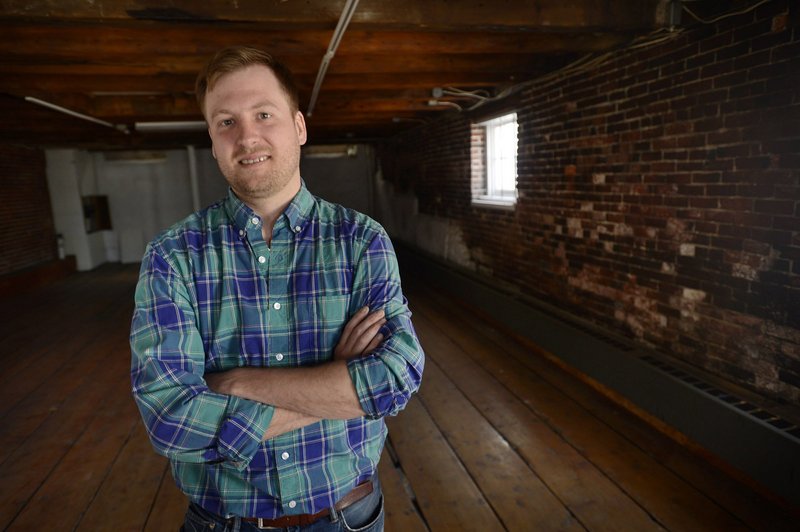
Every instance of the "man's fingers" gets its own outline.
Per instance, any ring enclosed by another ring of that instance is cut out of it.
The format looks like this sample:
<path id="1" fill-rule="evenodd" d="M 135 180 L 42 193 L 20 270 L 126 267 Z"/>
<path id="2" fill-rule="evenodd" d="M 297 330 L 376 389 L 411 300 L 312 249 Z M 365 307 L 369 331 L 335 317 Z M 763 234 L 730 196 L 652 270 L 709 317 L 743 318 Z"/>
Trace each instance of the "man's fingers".
<path id="1" fill-rule="evenodd" d="M 383 309 L 377 309 L 362 318 L 359 323 L 356 324 L 353 332 L 357 335 L 362 335 L 369 329 L 373 327 L 376 323 L 383 322 L 385 323 L 384 313 Z"/>
<path id="2" fill-rule="evenodd" d="M 374 323 L 363 331 L 359 331 L 359 334 L 355 338 L 352 352 L 358 355 L 363 354 L 367 347 L 378 333 L 380 329 L 386 322 L 386 320 L 381 318 L 381 320 Z"/>
<path id="3" fill-rule="evenodd" d="M 364 306 L 359 309 L 348 321 L 342 331 L 342 333 L 335 349 L 335 355 L 348 355 L 352 353 L 352 345 L 358 335 L 353 333 L 353 329 L 362 322 L 364 318 L 368 316 L 369 306 Z"/>
<path id="4" fill-rule="evenodd" d="M 343 330 L 342 335 L 344 337 L 349 334 L 352 329 L 356 327 L 364 318 L 368 316 L 369 312 L 369 306 L 363 306 L 349 319 L 345 326 Z"/>
<path id="5" fill-rule="evenodd" d="M 364 350 L 363 354 L 369 354 L 373 351 L 379 346 L 382 341 L 384 337 L 382 334 L 378 333 L 373 338 L 369 345 Z"/>
<path id="6" fill-rule="evenodd" d="M 343 331 L 342 338 L 345 344 L 352 344 L 353 339 L 360 337 L 370 328 L 376 323 L 384 319 L 384 311 L 379 309 L 367 314 L 363 310 L 368 307 L 363 307 L 351 318 Z"/>
<path id="7" fill-rule="evenodd" d="M 343 330 L 334 352 L 334 356 L 340 358 L 351 358 L 373 350 L 379 345 L 382 338 L 376 340 L 379 330 L 386 322 L 384 310 L 378 309 L 370 312 L 368 306 L 364 306 L 357 311 L 348 321 Z"/>

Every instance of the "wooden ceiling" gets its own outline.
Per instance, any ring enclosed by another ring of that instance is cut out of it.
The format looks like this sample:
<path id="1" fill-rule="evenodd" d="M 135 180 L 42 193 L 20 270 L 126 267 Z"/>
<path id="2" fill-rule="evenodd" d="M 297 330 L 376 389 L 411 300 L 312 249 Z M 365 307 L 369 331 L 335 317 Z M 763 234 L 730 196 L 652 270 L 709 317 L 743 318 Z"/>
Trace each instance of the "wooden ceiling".
<path id="1" fill-rule="evenodd" d="M 0 107 L 5 117 L 0 134 L 0 141 L 43 146 L 76 146 L 98 148 L 209 145 L 206 131 L 143 133 L 134 127 L 141 122 L 202 120 L 193 95 L 194 76 L 208 57 L 219 48 L 236 43 L 260 46 L 283 59 L 295 72 L 301 92 L 301 106 L 307 108 L 321 62 L 345 5 L 346 0 L 91 0 L 0 0 Z M 307 118 L 311 143 L 362 141 L 386 137 L 455 108 L 451 105 L 429 105 L 434 88 L 451 88 L 496 96 L 517 83 L 543 75 L 589 53 L 614 49 L 663 25 L 664 0 L 361 0 L 326 73 L 312 116 Z M 25 97 L 36 98 L 129 129 L 128 134 L 26 101 Z M 470 107 L 476 100 L 445 96 L 440 99 Z"/>

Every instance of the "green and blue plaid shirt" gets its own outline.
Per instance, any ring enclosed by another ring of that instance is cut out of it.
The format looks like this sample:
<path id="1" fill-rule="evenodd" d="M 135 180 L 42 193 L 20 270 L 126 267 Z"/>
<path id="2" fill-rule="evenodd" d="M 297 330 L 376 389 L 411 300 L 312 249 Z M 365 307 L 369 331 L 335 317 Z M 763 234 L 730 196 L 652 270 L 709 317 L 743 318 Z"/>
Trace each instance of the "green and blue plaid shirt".
<path id="1" fill-rule="evenodd" d="M 206 509 L 222 515 L 273 518 L 285 515 L 317 512 L 329 506 L 375 472 L 387 431 L 382 417 L 400 412 L 420 384 L 424 360 L 401 289 L 397 263 L 390 240 L 380 225 L 364 215 L 313 197 L 304 186 L 274 224 L 271 248 L 262 237 L 261 219 L 229 190 L 227 198 L 173 226 L 149 244 L 142 263 L 131 330 L 133 393 L 155 449 L 170 459 L 175 480 L 188 497 Z M 366 417 L 347 420 L 325 420 L 262 442 L 275 407 L 209 391 L 203 374 L 244 366 L 272 367 L 305 366 L 328 361 L 349 317 L 362 306 L 384 309 L 388 323 L 382 329 L 385 339 L 371 355 L 349 361 L 348 368 Z"/>

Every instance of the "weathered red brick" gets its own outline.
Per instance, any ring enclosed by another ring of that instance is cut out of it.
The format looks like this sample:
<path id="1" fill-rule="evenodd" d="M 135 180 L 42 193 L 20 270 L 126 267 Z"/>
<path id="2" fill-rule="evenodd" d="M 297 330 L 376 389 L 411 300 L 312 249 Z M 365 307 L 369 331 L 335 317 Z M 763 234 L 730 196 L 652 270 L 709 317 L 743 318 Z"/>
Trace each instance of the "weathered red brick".
<path id="1" fill-rule="evenodd" d="M 523 91 L 518 169 L 521 198 L 516 211 L 497 212 L 469 207 L 470 179 L 457 153 L 469 153 L 468 122 L 455 119 L 394 141 L 396 159 L 415 161 L 394 167 L 384 161 L 384 171 L 392 182 L 414 184 L 422 213 L 446 216 L 462 227 L 466 244 L 474 253 L 478 270 L 592 320 L 665 350 L 730 379 L 800 404 L 800 388 L 774 377 L 775 368 L 767 366 L 776 353 L 798 348 L 797 337 L 771 336 L 769 342 L 755 332 L 762 327 L 792 327 L 775 321 L 792 314 L 791 300 L 778 294 L 784 282 L 800 287 L 800 186 L 797 181 L 800 162 L 796 124 L 800 114 L 796 31 L 774 30 L 775 4 L 787 9 L 788 2 L 777 0 L 748 13 L 687 30 L 678 40 L 632 52 L 618 51 L 613 62 L 542 87 L 533 84 Z M 696 325 L 683 319 L 682 290 L 701 290 L 707 298 L 692 302 Z M 747 339 L 760 344 L 763 356 L 755 360 L 740 347 Z M 627 318 L 634 309 L 642 314 L 635 330 Z M 649 309 L 668 321 L 657 325 Z M 639 299 L 623 299 L 627 290 L 638 293 Z M 394 170 L 418 175 L 389 177 Z M 706 324 L 713 324 L 713 334 L 706 334 Z M 563 173 L 572 164 L 576 172 Z"/>

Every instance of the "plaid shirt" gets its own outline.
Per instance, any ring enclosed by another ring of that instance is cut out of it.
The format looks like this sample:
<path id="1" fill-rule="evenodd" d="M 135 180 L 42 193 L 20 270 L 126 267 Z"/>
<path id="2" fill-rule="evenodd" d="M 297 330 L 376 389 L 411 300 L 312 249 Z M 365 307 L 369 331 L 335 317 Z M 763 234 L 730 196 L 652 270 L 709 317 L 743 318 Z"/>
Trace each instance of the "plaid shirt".
<path id="1" fill-rule="evenodd" d="M 131 332 L 133 393 L 155 449 L 170 459 L 175 480 L 191 500 L 219 515 L 271 518 L 299 513 L 315 513 L 329 506 L 375 472 L 387 432 L 382 416 L 397 414 L 419 387 L 424 360 L 401 289 L 396 259 L 389 239 L 381 226 L 366 216 L 313 197 L 304 186 L 274 224 L 271 248 L 262 237 L 261 219 L 229 190 L 227 198 L 173 226 L 148 245 L 141 268 Z M 370 355 L 347 362 L 365 417 L 347 420 L 325 420 L 262 442 L 275 407 L 209 391 L 203 374 L 244 366 L 275 367 L 306 366 L 328 361 L 349 317 L 363 305 L 385 309 L 384 342 Z"/>

